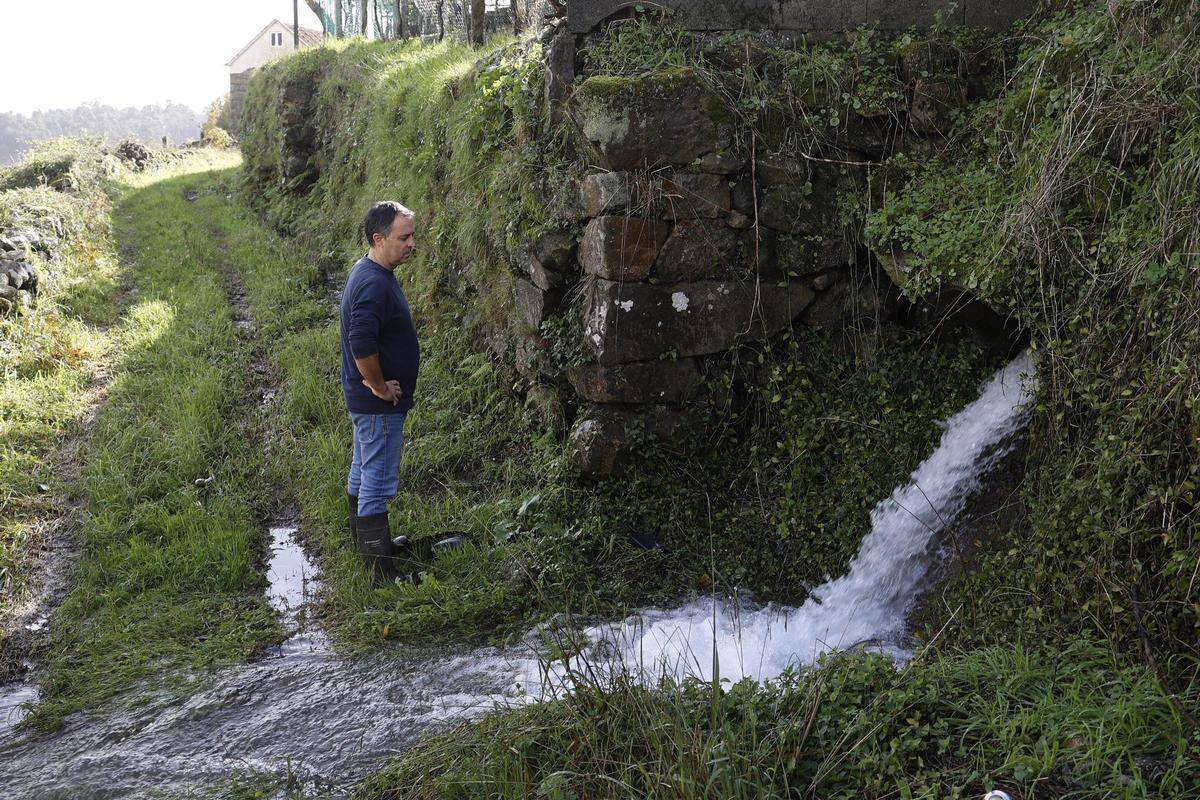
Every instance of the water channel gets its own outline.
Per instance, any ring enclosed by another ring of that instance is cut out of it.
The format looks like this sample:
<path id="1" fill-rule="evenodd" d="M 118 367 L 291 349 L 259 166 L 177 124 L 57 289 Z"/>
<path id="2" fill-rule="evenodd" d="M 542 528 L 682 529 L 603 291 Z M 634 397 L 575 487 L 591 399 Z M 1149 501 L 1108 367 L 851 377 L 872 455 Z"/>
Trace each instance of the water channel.
<path id="1" fill-rule="evenodd" d="M 354 784 L 427 734 L 502 706 L 535 702 L 570 686 L 567 664 L 547 665 L 532 645 L 504 649 L 422 651 L 400 648 L 350 660 L 335 652 L 322 632 L 307 625 L 303 609 L 319 578 L 296 540 L 294 527 L 280 525 L 272 529 L 269 599 L 294 634 L 266 659 L 208 676 L 182 674 L 170 689 L 134 690 L 103 708 L 73 715 L 56 735 L 38 738 L 0 721 L 0 781 L 5 797 L 86 800 L 172 796 L 227 784 L 232 773 L 286 775 L 332 796 L 345 796 Z M 593 674 L 634 673 L 650 684 L 663 675 L 710 678 L 715 661 L 724 677 L 770 679 L 789 667 L 811 664 L 824 651 L 869 643 L 900 661 L 908 655 L 904 638 L 905 619 L 936 556 L 935 535 L 953 520 L 991 467 L 1006 454 L 1025 419 L 1023 406 L 1032 389 L 1032 361 L 1023 354 L 987 381 L 977 399 L 945 423 L 938 449 L 915 470 L 909 483 L 878 503 L 871 515 L 872 527 L 845 575 L 820 586 L 799 608 L 704 597 L 674 609 L 648 609 L 619 622 L 584 629 L 589 642 L 571 666 L 587 664 Z M 15 719 L 20 703 L 36 699 L 36 688 L 28 684 L 0 691 L 0 719 Z"/>

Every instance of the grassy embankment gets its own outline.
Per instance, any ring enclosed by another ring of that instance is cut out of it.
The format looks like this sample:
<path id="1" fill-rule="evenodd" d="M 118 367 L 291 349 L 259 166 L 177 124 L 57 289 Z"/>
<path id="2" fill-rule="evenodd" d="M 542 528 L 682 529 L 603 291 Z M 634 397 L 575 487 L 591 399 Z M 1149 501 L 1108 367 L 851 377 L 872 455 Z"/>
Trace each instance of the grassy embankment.
<path id="1" fill-rule="evenodd" d="M 289 234 L 300 259 L 323 264 L 332 288 L 362 251 L 355 229 L 369 201 L 392 196 L 419 210 L 419 256 L 401 271 L 426 354 L 393 518 L 404 531 L 421 539 L 447 529 L 466 529 L 476 546 L 435 566 L 422 586 L 366 590 L 352 561 L 336 560 L 326 616 L 342 635 L 358 641 L 509 632 L 551 613 L 612 614 L 635 604 L 671 601 L 692 590 L 743 585 L 775 597 L 802 597 L 806 588 L 843 569 L 869 525 L 868 512 L 929 452 L 940 433 L 933 421 L 950 415 L 968 400 L 991 364 L 972 343 L 925 343 L 923 334 L 890 329 L 867 338 L 864 361 L 845 357 L 832 337 L 808 334 L 731 354 L 716 400 L 737 397 L 732 411 L 713 408 L 712 421 L 691 443 L 669 447 L 649 440 L 625 477 L 599 487 L 579 484 L 562 445 L 565 408 L 534 397 L 524 406 L 506 391 L 512 375 L 502 361 L 480 352 L 480 336 L 504 337 L 511 320 L 511 267 L 524 241 L 556 223 L 554 216 L 581 165 L 540 106 L 541 70 L 536 47 L 504 42 L 482 55 L 454 44 L 431 46 L 352 42 L 306 52 L 272 65 L 257 75 L 247 97 L 246 184 L 256 210 Z M 335 317 L 328 312 L 322 324 L 283 338 L 281 362 L 296 454 L 287 484 L 296 487 L 307 529 L 329 553 L 345 553 L 343 486 L 348 430 L 338 402 Z M 285 187 L 278 177 L 284 117 L 279 98 L 316 85 L 316 96 L 303 118 L 311 122 L 321 172 L 307 193 Z M 654 531 L 672 551 L 640 552 L 627 543 L 630 531 Z M 572 309 L 561 320 L 560 357 L 570 359 Z M 253 263 L 254 245 L 236 257 L 239 264 Z"/>
<path id="2" fill-rule="evenodd" d="M 112 340 L 104 328 L 115 319 L 118 266 L 106 224 L 109 214 L 108 179 L 100 153 L 88 146 L 56 142 L 30 155 L 20 167 L 0 173 L 0 220 L 7 228 L 32 227 L 60 250 L 58 263 L 47 264 L 39 257 L 40 287 L 38 304 L 27 312 L 0 315 L 0 487 L 0 608 L 14 609 L 29 599 L 29 573 L 62 501 L 57 499 L 63 488 L 51 473 L 47 459 L 59 441 L 76 429 L 94 402 L 94 389 L 111 356 Z M 74 186 L 76 193 L 68 194 L 45 185 L 49 179 Z M 53 221 L 61 222 L 61 238 Z"/>
<path id="3" fill-rule="evenodd" d="M 106 187 L 116 200 L 111 209 L 99 194 L 92 197 L 93 234 L 78 239 L 63 276 L 53 276 L 38 313 L 11 322 L 32 331 L 57 327 L 88 345 L 56 356 L 52 350 L 5 387 L 6 394 L 43 413 L 25 415 L 30 432 L 17 442 L 28 461 L 42 464 L 51 444 L 86 408 L 78 393 L 99 365 L 108 376 L 104 399 L 80 451 L 79 479 L 61 488 L 79 502 L 79 529 L 72 531 L 81 553 L 72 588 L 52 622 L 40 687 L 44 699 L 30 723 L 50 727 L 72 710 L 92 705 L 140 680 L 181 664 L 202 667 L 249 657 L 280 632 L 274 614 L 263 598 L 261 513 L 269 507 L 260 422 L 248 364 L 252 341 L 235 332 L 219 244 L 184 200 L 184 189 L 212 182 L 210 178 L 171 175 L 236 163 L 236 155 L 203 153 L 184 158 L 173 166 Z"/>
<path id="4" fill-rule="evenodd" d="M 879 660 L 847 658 L 771 687 L 737 686 L 724 695 L 705 683 L 655 692 L 628 686 L 601 693 L 582 680 L 575 698 L 505 714 L 426 743 L 365 786 L 363 797 L 529 796 L 938 797 L 972 796 L 996 784 L 1021 797 L 1191 797 L 1200 781 L 1197 672 L 1197 527 L 1194 499 L 1198 468 L 1196 278 L 1200 271 L 1200 132 L 1198 22 L 1192 5 L 1128 3 L 1081 6 L 1027 30 L 999 95 L 961 110 L 946 149 L 897 161 L 885 173 L 890 196 L 866 224 L 877 249 L 902 255 L 912 295 L 945 283 L 970 287 L 996 307 L 1011 310 L 1033 334 L 1042 372 L 1023 498 L 1030 512 L 1026 528 L 999 532 L 943 595 L 952 620 L 938 650 L 897 675 Z"/>

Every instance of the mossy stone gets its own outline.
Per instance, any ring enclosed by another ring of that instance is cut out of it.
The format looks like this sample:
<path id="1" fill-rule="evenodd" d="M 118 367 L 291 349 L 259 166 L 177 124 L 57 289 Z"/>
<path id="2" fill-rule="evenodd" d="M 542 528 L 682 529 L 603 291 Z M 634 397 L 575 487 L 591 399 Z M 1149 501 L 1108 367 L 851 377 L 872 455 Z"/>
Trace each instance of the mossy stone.
<path id="1" fill-rule="evenodd" d="M 735 116 L 693 68 L 678 68 L 629 77 L 608 75 L 589 78 L 577 90 L 574 101 L 584 135 L 609 169 L 618 170 L 689 164 L 706 154 L 729 149 Z"/>

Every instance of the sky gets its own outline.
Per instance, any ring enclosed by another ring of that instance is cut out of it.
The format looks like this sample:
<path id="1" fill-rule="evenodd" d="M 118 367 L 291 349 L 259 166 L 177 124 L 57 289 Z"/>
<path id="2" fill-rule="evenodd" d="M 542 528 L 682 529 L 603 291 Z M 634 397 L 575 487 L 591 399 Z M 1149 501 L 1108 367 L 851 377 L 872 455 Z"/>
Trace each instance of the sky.
<path id="1" fill-rule="evenodd" d="M 173 0 L 48 0 L 44 2 L 5 0 L 0 17 L 4 22 L 5 38 L 0 51 L 0 112 L 28 113 L 34 109 L 70 108 L 92 101 L 119 107 L 176 102 L 199 111 L 229 90 L 228 62 L 275 17 L 291 25 L 293 0 L 206 0 L 202 3 Z M 299 0 L 300 26 L 320 30 L 319 21 L 303 1 Z"/>

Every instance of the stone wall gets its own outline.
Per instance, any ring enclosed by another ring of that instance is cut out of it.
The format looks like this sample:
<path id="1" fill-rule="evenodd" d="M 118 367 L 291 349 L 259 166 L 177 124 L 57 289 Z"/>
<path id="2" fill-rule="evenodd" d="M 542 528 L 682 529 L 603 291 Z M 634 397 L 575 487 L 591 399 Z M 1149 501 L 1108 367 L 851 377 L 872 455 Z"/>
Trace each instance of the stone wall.
<path id="1" fill-rule="evenodd" d="M 581 136 L 591 171 L 579 178 L 577 214 L 562 223 L 579 233 L 552 233 L 531 244 L 514 286 L 514 306 L 527 335 L 516 359 L 530 385 L 558 393 L 576 413 L 570 435 L 576 462 L 583 473 L 600 479 L 616 473 L 632 442 L 647 435 L 669 439 L 691 435 L 703 421 L 707 387 L 726 385 L 730 351 L 791 328 L 841 329 L 864 320 L 883 321 L 896 314 L 896 293 L 886 273 L 897 268 L 871 254 L 857 227 L 844 225 L 838 199 L 871 197 L 868 170 L 880 170 L 897 151 L 919 156 L 936 148 L 955 111 L 966 104 L 979 66 L 955 48 L 917 47 L 897 66 L 908 95 L 884 109 L 864 108 L 849 117 L 818 149 L 751 152 L 727 104 L 700 73 L 676 68 L 632 77 L 551 75 L 550 84 L 569 87 L 559 105 Z M 578 324 L 579 355 L 567 370 L 544 354 L 558 349 L 544 323 L 563 313 Z M 550 64 L 572 65 L 574 20 L 549 49 Z M 949 303 L 954 309 L 975 308 L 964 296 Z"/>
<path id="2" fill-rule="evenodd" d="M 242 111 L 243 109 L 247 85 L 255 69 L 250 69 L 239 73 L 231 73 L 230 78 L 229 118 L 235 134 L 240 132 Z"/>
<path id="3" fill-rule="evenodd" d="M 586 63 L 575 51 L 584 38 L 560 21 L 543 32 L 548 118 L 555 133 L 571 140 L 569 162 L 579 165 L 562 198 L 562 181 L 533 191 L 559 214 L 522 242 L 505 244 L 513 268 L 511 304 L 510 315 L 490 314 L 479 339 L 520 374 L 515 389 L 568 427 L 576 465 L 594 479 L 613 476 L 637 442 L 648 436 L 683 442 L 705 427 L 713 408 L 728 400 L 739 348 L 796 328 L 841 330 L 864 321 L 885 321 L 897 312 L 895 288 L 886 273 L 904 268 L 871 253 L 857 222 L 846 223 L 843 204 L 847 199 L 869 208 L 879 201 L 867 172 L 883 169 L 896 152 L 920 159 L 936 149 L 957 110 L 985 93 L 979 72 L 995 68 L 960 46 L 917 41 L 891 66 L 896 71 L 886 101 L 847 108 L 834 128 L 823 118 L 820 137 L 802 147 L 792 140 L 750 137 L 708 75 L 684 67 L 623 75 L 575 75 Z M 327 142 L 314 127 L 315 80 L 299 74 L 272 87 L 282 129 L 272 138 L 278 159 L 247 160 L 259 183 L 273 182 L 286 195 L 304 196 L 329 161 Z M 465 272 L 452 278 L 493 282 L 473 290 L 494 293 L 496 276 L 471 276 Z M 963 308 L 962 298 L 952 298 L 948 307 Z M 768 46 L 756 57 L 772 58 Z"/>
<path id="4" fill-rule="evenodd" d="M 939 14 L 947 24 L 998 29 L 1032 13 L 1038 4 L 1033 0 L 1003 0 L 996 2 L 981 0 L 850 0 L 838 3 L 813 0 L 567 0 L 569 26 L 573 33 L 588 33 L 610 17 L 635 7 L 668 9 L 684 28 L 697 31 L 770 30 L 786 35 L 841 32 L 867 25 L 887 32 L 930 26 Z"/>
<path id="5" fill-rule="evenodd" d="M 619 468 L 629 441 L 646 432 L 665 438 L 688 435 L 699 422 L 688 410 L 721 368 L 716 362 L 733 348 L 776 334 L 793 325 L 830 329 L 886 313 L 876 292 L 861 282 L 869 273 L 855 268 L 858 243 L 849 240 L 839 220 L 835 188 L 866 190 L 865 167 L 852 161 L 811 163 L 798 158 L 752 157 L 735 140 L 732 116 L 698 73 L 681 69 L 635 77 L 594 76 L 577 85 L 569 101 L 570 111 L 592 151 L 596 170 L 578 180 L 578 237 L 559 232 L 532 244 L 514 288 L 514 304 L 531 337 L 525 375 L 531 382 L 563 385 L 580 409 L 571 433 L 577 463 L 584 474 L 605 478 Z M 551 348 L 541 324 L 563 310 L 577 314 L 584 358 L 560 375 L 554 361 L 535 357 Z"/>
<path id="6" fill-rule="evenodd" d="M 33 305 L 37 294 L 38 276 L 31 259 L 26 237 L 20 234 L 10 236 L 0 236 L 0 314 L 7 313 L 18 307 L 28 307 Z"/>
<path id="7" fill-rule="evenodd" d="M 0 228 L 0 315 L 31 307 L 35 304 L 38 292 L 39 277 L 35 263 L 37 255 L 44 262 L 57 257 L 66 235 L 62 221 L 45 208 L 18 205 L 14 211 L 12 224 Z M 25 219 L 36 220 L 36 224 L 22 224 Z"/>

